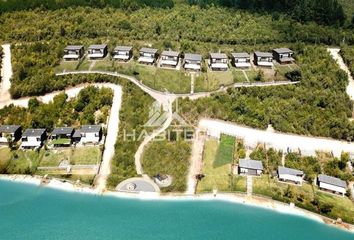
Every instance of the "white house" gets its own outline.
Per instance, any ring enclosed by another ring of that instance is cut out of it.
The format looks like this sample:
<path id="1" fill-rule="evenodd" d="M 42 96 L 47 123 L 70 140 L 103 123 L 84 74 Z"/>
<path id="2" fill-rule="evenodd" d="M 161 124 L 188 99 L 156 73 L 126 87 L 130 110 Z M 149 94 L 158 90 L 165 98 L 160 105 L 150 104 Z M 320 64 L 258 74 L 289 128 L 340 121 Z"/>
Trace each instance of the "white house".
<path id="1" fill-rule="evenodd" d="M 25 149 L 40 148 L 43 144 L 43 143 L 46 138 L 46 129 L 26 129 L 26 130 L 22 135 L 22 142 L 20 146 L 20 147 Z"/>
<path id="2" fill-rule="evenodd" d="M 64 54 L 63 59 L 66 60 L 78 60 L 83 57 L 84 53 L 84 47 L 81 45 L 68 45 L 64 50 Z"/>
<path id="3" fill-rule="evenodd" d="M 171 67 L 176 68 L 178 64 L 179 60 L 179 57 L 180 53 L 175 51 L 164 51 L 161 53 L 160 66 L 163 67 Z"/>
<path id="4" fill-rule="evenodd" d="M 273 57 L 272 53 L 264 52 L 255 52 L 254 55 L 254 63 L 259 66 L 269 67 L 273 67 Z"/>
<path id="5" fill-rule="evenodd" d="M 22 130 L 21 126 L 17 125 L 1 125 L 0 128 L 0 145 L 6 145 L 8 144 L 8 140 L 10 137 L 11 141 L 18 141 L 21 137 Z"/>
<path id="6" fill-rule="evenodd" d="M 113 59 L 123 61 L 129 61 L 131 58 L 133 54 L 132 53 L 132 46 L 116 46 L 113 52 Z"/>
<path id="7" fill-rule="evenodd" d="M 89 143 L 97 144 L 101 141 L 103 132 L 102 131 L 102 127 L 99 125 L 83 125 L 79 131 L 78 132 L 81 136 L 80 142 L 84 144 Z M 75 133 L 74 134 L 75 136 Z"/>
<path id="8" fill-rule="evenodd" d="M 140 49 L 140 56 L 138 60 L 139 63 L 150 64 L 154 64 L 155 60 L 156 62 L 157 51 L 159 50 L 151 48 L 146 48 L 144 47 Z"/>
<path id="9" fill-rule="evenodd" d="M 99 45 L 90 45 L 88 49 L 88 58 L 93 59 L 99 59 L 103 58 L 107 55 L 108 51 L 107 45 L 105 44 L 101 44 Z"/>
<path id="10" fill-rule="evenodd" d="M 201 70 L 202 56 L 199 54 L 192 54 L 186 53 L 184 57 L 184 67 L 186 70 L 199 71 Z"/>
<path id="11" fill-rule="evenodd" d="M 217 70 L 224 71 L 228 70 L 228 58 L 226 54 L 222 53 L 212 53 L 210 54 L 209 63 L 209 67 L 213 70 Z"/>
<path id="12" fill-rule="evenodd" d="M 234 66 L 238 68 L 247 68 L 251 67 L 250 59 L 250 55 L 248 53 L 244 52 L 239 52 L 241 53 L 232 53 L 232 58 Z"/>
<path id="13" fill-rule="evenodd" d="M 290 181 L 301 185 L 303 181 L 303 177 L 304 175 L 303 171 L 302 171 L 295 169 L 279 166 L 278 169 L 278 177 L 280 181 Z"/>
<path id="14" fill-rule="evenodd" d="M 240 174 L 253 175 L 258 176 L 262 174 L 263 170 L 263 165 L 261 161 L 248 159 L 240 159 L 239 162 L 239 167 L 238 165 L 239 172 Z"/>
<path id="15" fill-rule="evenodd" d="M 319 187 L 321 189 L 333 192 L 335 193 L 339 193 L 343 195 L 346 193 L 347 186 L 346 182 L 338 178 L 322 174 L 319 174 L 317 178 L 317 184 Z"/>

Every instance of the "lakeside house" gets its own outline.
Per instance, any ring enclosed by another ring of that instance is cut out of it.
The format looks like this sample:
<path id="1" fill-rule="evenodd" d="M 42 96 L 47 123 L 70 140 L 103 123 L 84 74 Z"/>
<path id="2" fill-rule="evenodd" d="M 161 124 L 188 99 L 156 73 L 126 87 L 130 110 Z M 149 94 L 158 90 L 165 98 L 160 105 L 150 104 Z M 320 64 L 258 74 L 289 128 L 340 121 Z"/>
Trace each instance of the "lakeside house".
<path id="1" fill-rule="evenodd" d="M 228 70 L 228 58 L 226 54 L 222 53 L 210 53 L 209 63 L 209 67 L 213 70 L 226 71 Z"/>
<path id="2" fill-rule="evenodd" d="M 201 70 L 202 59 L 202 55 L 198 54 L 194 54 L 186 53 L 184 57 L 184 67 L 186 70 L 199 71 Z"/>
<path id="3" fill-rule="evenodd" d="M 102 127 L 99 125 L 83 125 L 80 129 L 79 131 L 75 131 L 74 136 L 75 139 L 73 140 L 77 141 L 79 137 L 80 139 L 79 143 L 80 142 L 84 144 L 88 143 L 97 144 L 101 141 L 103 133 Z"/>
<path id="4" fill-rule="evenodd" d="M 128 61 L 132 58 L 133 54 L 133 50 L 132 46 L 116 46 L 112 53 L 113 57 L 114 60 L 127 61 Z"/>
<path id="5" fill-rule="evenodd" d="M 247 68 L 251 67 L 251 65 L 250 54 L 249 54 L 245 52 L 240 52 L 238 53 L 232 53 L 232 61 L 235 67 L 238 68 Z"/>
<path id="6" fill-rule="evenodd" d="M 291 63 L 295 61 L 295 59 L 291 56 L 293 55 L 293 51 L 287 48 L 275 48 L 277 49 L 273 49 L 273 56 L 275 60 L 282 64 Z"/>
<path id="7" fill-rule="evenodd" d="M 176 51 L 164 51 L 161 53 L 160 66 L 163 67 L 171 67 L 176 68 L 179 62 L 179 59 L 180 53 Z"/>
<path id="8" fill-rule="evenodd" d="M 157 56 L 157 51 L 159 50 L 152 48 L 148 48 L 144 47 L 142 48 L 141 48 L 139 52 L 140 56 L 138 60 L 139 63 L 150 64 L 152 64 L 151 65 L 155 63 Z"/>
<path id="9" fill-rule="evenodd" d="M 322 174 L 319 174 L 317 178 L 317 185 L 318 185 L 320 189 L 328 191 L 335 193 L 338 193 L 344 196 L 344 195 L 346 192 L 347 186 L 346 182 L 338 178 Z"/>
<path id="10" fill-rule="evenodd" d="M 22 128 L 18 125 L 1 125 L 0 128 L 0 145 L 6 145 L 10 142 L 8 142 L 9 139 L 14 142 L 16 142 L 21 139 Z"/>
<path id="11" fill-rule="evenodd" d="M 108 53 L 108 49 L 107 44 L 100 44 L 98 45 L 90 45 L 88 49 L 88 58 L 91 59 L 100 59 L 104 58 L 107 54 Z"/>
<path id="12" fill-rule="evenodd" d="M 74 132 L 74 128 L 70 127 L 55 127 L 50 136 L 51 142 L 54 146 L 55 147 L 64 147 L 71 146 L 73 140 L 72 140 Z"/>
<path id="13" fill-rule="evenodd" d="M 262 161 L 247 159 L 240 159 L 239 162 L 238 171 L 239 169 L 239 174 L 243 174 L 257 176 L 261 175 L 263 171 L 263 166 Z"/>
<path id="14" fill-rule="evenodd" d="M 258 52 L 258 51 L 254 53 L 254 63 L 259 66 L 268 67 L 273 67 L 273 57 L 272 53 L 266 52 Z"/>
<path id="15" fill-rule="evenodd" d="M 24 149 L 27 149 L 40 148 L 43 144 L 46 138 L 46 129 L 26 129 L 24 133 L 22 135 L 22 142 L 20 147 Z"/>
<path id="16" fill-rule="evenodd" d="M 293 182 L 297 184 L 302 184 L 304 175 L 303 171 L 302 171 L 295 169 L 279 166 L 278 169 L 278 179 L 281 181 L 287 182 L 288 181 Z"/>
<path id="17" fill-rule="evenodd" d="M 64 48 L 64 54 L 63 59 L 66 60 L 77 60 L 81 59 L 84 55 L 84 46 L 80 45 L 68 45 L 68 46 Z"/>

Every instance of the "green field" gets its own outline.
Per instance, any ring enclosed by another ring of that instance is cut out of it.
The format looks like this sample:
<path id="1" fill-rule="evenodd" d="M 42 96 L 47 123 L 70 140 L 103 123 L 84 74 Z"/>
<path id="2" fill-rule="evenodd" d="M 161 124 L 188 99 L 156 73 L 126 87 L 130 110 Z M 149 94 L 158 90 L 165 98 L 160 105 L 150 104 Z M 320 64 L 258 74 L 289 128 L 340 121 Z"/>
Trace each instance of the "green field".
<path id="1" fill-rule="evenodd" d="M 216 167 L 222 166 L 226 164 L 230 164 L 233 163 L 234 157 L 234 153 L 235 141 L 236 141 L 235 137 L 230 136 L 226 135 L 221 135 L 220 139 L 220 143 L 216 154 L 215 161 L 213 162 L 213 166 Z"/>
<path id="2" fill-rule="evenodd" d="M 53 150 L 49 150 L 45 151 L 45 152 L 42 159 L 41 160 L 39 166 L 42 167 L 56 167 L 64 160 L 68 160 L 66 161 L 70 162 L 70 160 L 72 152 L 71 148 L 67 148 L 69 149 Z"/>
<path id="3" fill-rule="evenodd" d="M 93 165 L 98 164 L 101 162 L 102 152 L 101 147 L 93 146 L 89 146 L 85 147 L 79 147 L 75 148 L 70 160 L 70 163 L 76 165 Z"/>
<path id="4" fill-rule="evenodd" d="M 77 67 L 79 63 L 79 61 L 63 61 L 63 59 L 57 67 L 56 65 L 55 72 L 58 72 L 69 71 L 73 71 L 76 70 Z"/>
<path id="5" fill-rule="evenodd" d="M 41 159 L 45 151 L 41 150 L 39 152 L 30 150 L 31 151 L 18 150 L 13 152 L 9 163 L 7 167 L 6 172 L 10 174 L 33 174 L 38 166 Z"/>
<path id="6" fill-rule="evenodd" d="M 4 147 L 0 147 L 0 173 L 2 173 L 5 169 L 11 158 L 11 153 L 10 148 L 3 146 Z"/>

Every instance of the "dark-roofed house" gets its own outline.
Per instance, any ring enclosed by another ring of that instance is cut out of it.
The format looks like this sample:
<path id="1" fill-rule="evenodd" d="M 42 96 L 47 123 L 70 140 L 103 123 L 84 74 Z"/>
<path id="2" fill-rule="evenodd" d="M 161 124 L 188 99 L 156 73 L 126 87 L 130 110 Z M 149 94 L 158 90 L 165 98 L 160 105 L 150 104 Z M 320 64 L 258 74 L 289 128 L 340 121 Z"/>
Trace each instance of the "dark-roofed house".
<path id="1" fill-rule="evenodd" d="M 184 57 L 184 67 L 186 70 L 199 71 L 201 70 L 202 59 L 202 55 L 198 54 L 192 54 L 186 53 Z"/>
<path id="2" fill-rule="evenodd" d="M 253 175 L 257 176 L 262 174 L 263 170 L 263 165 L 261 161 L 248 159 L 240 159 L 238 169 L 239 167 L 239 172 L 240 174 Z"/>
<path id="3" fill-rule="evenodd" d="M 250 59 L 250 55 L 248 53 L 244 52 L 239 52 L 241 53 L 232 53 L 232 60 L 235 67 L 240 68 L 247 68 L 251 67 Z"/>
<path id="4" fill-rule="evenodd" d="M 81 140 L 81 134 L 80 130 L 74 130 L 74 132 L 72 138 L 74 143 L 76 144 L 80 142 Z"/>
<path id="5" fill-rule="evenodd" d="M 222 53 L 212 53 L 210 54 L 209 63 L 209 67 L 213 70 L 225 71 L 228 70 L 228 58 L 226 54 Z"/>
<path id="6" fill-rule="evenodd" d="M 278 176 L 279 180 L 284 181 L 289 181 L 294 182 L 297 184 L 302 184 L 304 174 L 303 171 L 302 171 L 295 169 L 279 166 L 278 169 Z"/>
<path id="7" fill-rule="evenodd" d="M 46 138 L 46 130 L 44 129 L 26 129 L 24 133 L 22 135 L 22 142 L 20 147 L 25 149 L 40 148 L 43 144 Z"/>
<path id="8" fill-rule="evenodd" d="M 345 181 L 341 180 L 341 179 L 326 175 L 322 174 L 319 174 L 317 178 L 317 184 L 319 187 L 321 189 L 329 191 L 336 193 L 339 193 L 343 195 L 345 194 L 347 189 L 347 185 Z"/>
<path id="9" fill-rule="evenodd" d="M 98 144 L 101 141 L 103 132 L 102 129 L 103 128 L 99 125 L 83 125 L 80 130 L 81 139 L 80 142 L 85 144 L 88 143 Z"/>
<path id="10" fill-rule="evenodd" d="M 0 145 L 7 145 L 8 143 L 9 138 L 13 141 L 17 142 L 21 137 L 22 130 L 21 126 L 17 125 L 1 125 L 0 128 Z"/>
<path id="11" fill-rule="evenodd" d="M 179 59 L 180 53 L 176 51 L 164 51 L 161 53 L 160 66 L 163 67 L 171 67 L 176 68 L 179 62 Z"/>
<path id="12" fill-rule="evenodd" d="M 278 61 L 279 63 L 283 64 L 287 63 L 291 63 L 295 61 L 293 57 L 292 58 L 293 52 L 293 51 L 287 48 L 275 48 L 277 49 L 273 49 L 273 55 L 274 59 Z"/>
<path id="13" fill-rule="evenodd" d="M 258 52 L 258 51 L 254 53 L 254 63 L 259 66 L 269 67 L 273 67 L 273 57 L 272 53 L 266 52 Z"/>
<path id="14" fill-rule="evenodd" d="M 55 147 L 70 146 L 71 145 L 73 140 L 72 139 L 74 133 L 74 129 L 71 127 L 55 127 L 50 136 L 51 142 Z"/>
<path id="15" fill-rule="evenodd" d="M 139 63 L 150 64 L 154 64 L 155 60 L 156 62 L 157 52 L 158 51 L 157 49 L 142 47 L 139 52 L 140 56 L 138 60 Z"/>
<path id="16" fill-rule="evenodd" d="M 131 58 L 133 54 L 132 46 L 117 46 L 113 51 L 113 59 L 123 61 L 129 61 Z"/>
<path id="17" fill-rule="evenodd" d="M 66 60 L 78 60 L 83 57 L 84 53 L 84 47 L 81 45 L 68 45 L 64 50 L 64 54 L 63 59 Z"/>
<path id="18" fill-rule="evenodd" d="M 100 44 L 98 45 L 90 45 L 88 49 L 88 58 L 91 59 L 99 59 L 103 58 L 107 55 L 108 51 L 108 48 L 106 44 Z"/>

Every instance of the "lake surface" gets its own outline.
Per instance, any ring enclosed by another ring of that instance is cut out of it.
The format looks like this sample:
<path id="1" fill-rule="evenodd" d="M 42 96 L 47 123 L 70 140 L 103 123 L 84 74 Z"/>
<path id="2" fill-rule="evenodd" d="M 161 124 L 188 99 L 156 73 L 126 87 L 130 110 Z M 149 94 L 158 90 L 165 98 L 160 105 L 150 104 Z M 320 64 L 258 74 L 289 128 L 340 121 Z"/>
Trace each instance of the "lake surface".
<path id="1" fill-rule="evenodd" d="M 232 203 L 217 201 L 149 201 L 113 198 L 61 191 L 25 184 L 4 181 L 0 181 L 0 239 L 9 240 L 15 239 L 28 240 L 36 240 L 43 239 L 48 240 L 71 239 L 75 240 L 112 239 L 122 239 L 126 240 L 135 239 L 155 240 L 164 239 L 205 239 L 290 240 L 317 240 L 354 240 L 354 234 L 349 233 L 305 218 L 291 215 L 282 214 L 269 210 Z"/>

